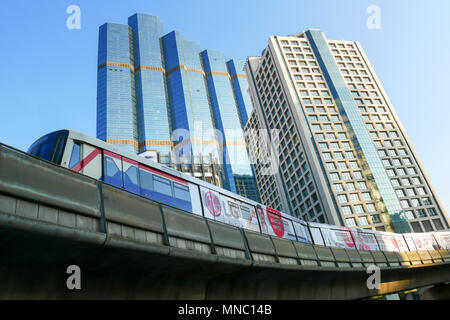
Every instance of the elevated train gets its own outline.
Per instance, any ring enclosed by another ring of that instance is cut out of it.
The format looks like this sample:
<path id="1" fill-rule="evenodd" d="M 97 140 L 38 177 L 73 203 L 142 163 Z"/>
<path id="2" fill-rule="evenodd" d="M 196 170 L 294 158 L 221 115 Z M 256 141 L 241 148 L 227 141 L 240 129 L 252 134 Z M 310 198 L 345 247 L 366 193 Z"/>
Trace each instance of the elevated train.
<path id="1" fill-rule="evenodd" d="M 450 249 L 450 231 L 400 234 L 306 222 L 203 181 L 132 153 L 122 151 L 108 143 L 71 130 L 60 130 L 45 135 L 32 144 L 28 153 L 80 173 L 149 199 L 184 210 L 188 214 L 195 214 L 217 221 L 261 233 L 306 243 L 312 243 L 332 247 L 363 250 L 384 251 L 410 251 L 444 249 Z"/>

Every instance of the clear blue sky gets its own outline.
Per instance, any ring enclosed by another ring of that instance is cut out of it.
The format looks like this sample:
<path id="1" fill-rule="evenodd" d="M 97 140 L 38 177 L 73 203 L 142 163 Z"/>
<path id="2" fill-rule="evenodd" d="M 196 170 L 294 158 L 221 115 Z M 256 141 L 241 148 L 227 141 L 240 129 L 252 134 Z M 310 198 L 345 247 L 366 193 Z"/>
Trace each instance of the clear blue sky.
<path id="1" fill-rule="evenodd" d="M 259 55 L 270 35 L 290 35 L 308 28 L 321 29 L 329 39 L 359 40 L 374 67 L 447 210 L 450 210 L 450 172 L 448 168 L 450 156 L 450 100 L 448 96 L 450 89 L 450 0 L 412 1 L 338 0 L 188 0 L 96 1 L 76 0 L 44 1 L 3 0 L 0 15 L 1 51 L 0 104 L 1 108 L 0 141 L 25 150 L 38 137 L 53 130 L 69 128 L 95 136 L 98 27 L 105 22 L 127 23 L 127 17 L 137 12 L 157 15 L 164 24 L 164 33 L 177 29 L 188 39 L 196 41 L 204 48 L 221 50 L 230 58 L 245 58 L 250 55 Z M 81 30 L 66 29 L 66 8 L 73 4 L 81 7 Z M 370 4 L 381 8 L 381 30 L 370 30 L 365 26 L 368 15 L 365 11 Z"/>

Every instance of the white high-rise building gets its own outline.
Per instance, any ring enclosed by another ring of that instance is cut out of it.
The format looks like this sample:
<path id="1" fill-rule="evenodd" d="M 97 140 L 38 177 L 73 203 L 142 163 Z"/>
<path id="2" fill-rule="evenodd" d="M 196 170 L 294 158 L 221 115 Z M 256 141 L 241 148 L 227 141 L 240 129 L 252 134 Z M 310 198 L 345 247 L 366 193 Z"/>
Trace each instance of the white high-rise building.
<path id="1" fill-rule="evenodd" d="M 260 156 L 255 168 L 261 199 L 263 203 L 306 220 L 352 227 L 358 227 L 399 232 L 423 232 L 447 229 L 450 221 L 397 115 L 359 42 L 328 40 L 320 30 L 308 30 L 295 36 L 282 37 L 271 36 L 262 56 L 249 58 L 246 67 L 252 101 L 255 107 L 246 126 L 247 140 L 252 158 Z M 272 141 L 272 155 L 278 160 L 271 175 L 267 173 L 267 145 L 262 145 L 261 130 L 267 130 Z"/>

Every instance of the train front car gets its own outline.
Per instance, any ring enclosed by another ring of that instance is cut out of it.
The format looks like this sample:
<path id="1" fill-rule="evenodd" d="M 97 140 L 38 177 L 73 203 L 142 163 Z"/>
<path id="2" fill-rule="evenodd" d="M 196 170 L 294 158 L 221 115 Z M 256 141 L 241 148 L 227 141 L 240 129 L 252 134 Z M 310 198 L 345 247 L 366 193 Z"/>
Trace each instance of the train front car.
<path id="1" fill-rule="evenodd" d="M 198 194 L 198 187 L 186 180 L 180 177 L 180 173 L 174 171 L 174 174 L 168 173 L 169 169 L 158 168 L 160 165 L 137 155 L 120 151 L 102 141 L 82 136 L 77 137 L 77 133 L 70 133 L 66 149 L 71 151 L 66 152 L 68 168 L 112 185 L 161 203 L 192 213 L 202 215 L 201 206 Z M 63 161 L 63 166 L 67 163 Z"/>
<path id="2" fill-rule="evenodd" d="M 208 183 L 172 169 L 132 153 L 125 152 L 105 142 L 74 131 L 60 130 L 41 137 L 29 148 L 28 153 L 61 166 L 146 198 L 213 220 L 267 235 L 301 242 L 338 248 L 377 251 L 409 251 L 432 250 L 442 248 L 450 248 L 450 232 L 443 232 L 416 234 L 399 234 L 363 229 L 306 222 Z"/>
<path id="3" fill-rule="evenodd" d="M 60 130 L 48 134 L 43 136 L 34 142 L 30 147 L 27 152 L 28 153 L 45 160 L 52 162 L 56 164 L 61 164 L 69 132 L 68 130 Z"/>

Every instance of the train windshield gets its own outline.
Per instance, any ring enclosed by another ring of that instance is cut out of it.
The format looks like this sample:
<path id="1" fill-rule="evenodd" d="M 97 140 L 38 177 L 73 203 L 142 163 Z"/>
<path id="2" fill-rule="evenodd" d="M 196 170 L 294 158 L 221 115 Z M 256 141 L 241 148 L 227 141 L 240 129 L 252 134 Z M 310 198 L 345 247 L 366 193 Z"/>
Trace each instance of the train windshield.
<path id="1" fill-rule="evenodd" d="M 33 155 L 43 159 L 57 164 L 61 164 L 62 157 L 68 134 L 68 130 L 61 130 L 46 135 L 40 138 L 31 145 L 27 152 Z"/>

